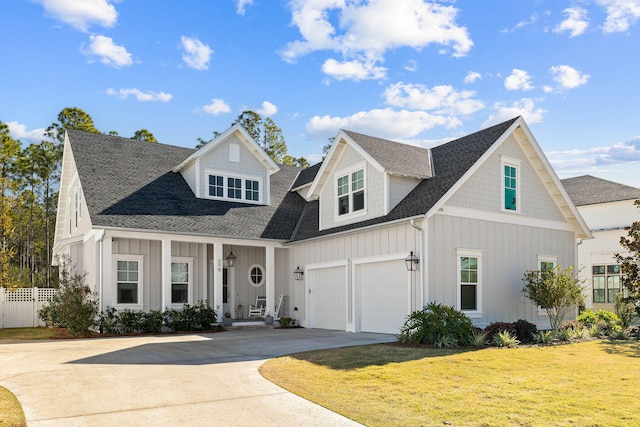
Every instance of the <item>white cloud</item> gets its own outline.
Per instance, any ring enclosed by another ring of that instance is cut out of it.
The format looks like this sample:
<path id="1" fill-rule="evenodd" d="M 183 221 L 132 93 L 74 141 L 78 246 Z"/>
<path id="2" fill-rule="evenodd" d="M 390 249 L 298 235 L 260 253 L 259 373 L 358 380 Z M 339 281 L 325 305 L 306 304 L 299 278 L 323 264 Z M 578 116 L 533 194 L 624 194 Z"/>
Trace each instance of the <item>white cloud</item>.
<path id="1" fill-rule="evenodd" d="M 94 23 L 103 27 L 112 27 L 116 22 L 118 14 L 111 1 L 107 0 L 37 0 L 42 4 L 47 14 L 60 21 L 70 25 L 80 31 L 87 32 L 90 25 Z"/>
<path id="2" fill-rule="evenodd" d="M 539 17 L 537 14 L 534 14 L 530 16 L 529 20 L 523 21 L 518 22 L 513 28 L 509 29 L 509 28 L 501 30 L 502 33 L 511 33 L 515 31 L 517 29 L 523 28 L 527 26 L 532 25 L 536 22 L 538 21 Z"/>
<path id="3" fill-rule="evenodd" d="M 581 7 L 573 7 L 562 10 L 568 17 L 564 20 L 553 29 L 553 32 L 558 33 L 562 33 L 566 31 L 570 31 L 570 38 L 575 37 L 584 33 L 589 24 L 587 17 L 588 13 L 587 10 Z"/>
<path id="4" fill-rule="evenodd" d="M 572 89 L 580 86 L 586 84 L 590 76 L 590 75 L 582 73 L 575 69 L 567 65 L 560 65 L 558 66 L 552 66 L 550 69 L 550 73 L 555 76 L 552 78 L 557 82 L 560 88 L 565 89 Z"/>
<path id="5" fill-rule="evenodd" d="M 358 112 L 348 117 L 315 116 L 309 120 L 306 126 L 307 131 L 311 136 L 328 138 L 335 135 L 339 129 L 350 129 L 369 134 L 391 139 L 410 138 L 436 126 L 454 127 L 460 125 L 459 121 L 442 116 L 432 114 L 422 111 L 409 111 L 405 110 L 397 111 L 389 108 Z"/>
<path id="6" fill-rule="evenodd" d="M 511 74 L 505 79 L 504 86 L 509 90 L 530 90 L 534 88 L 531 84 L 531 78 L 527 72 L 523 70 L 517 69 L 513 69 Z"/>
<path id="7" fill-rule="evenodd" d="M 384 78 L 386 75 L 386 68 L 374 66 L 374 61 L 361 62 L 357 60 L 349 61 L 339 62 L 334 59 L 328 59 L 322 66 L 322 71 L 326 74 L 333 77 L 338 80 L 353 80 L 355 81 Z"/>
<path id="8" fill-rule="evenodd" d="M 482 75 L 480 73 L 472 71 L 469 71 L 465 77 L 464 79 L 464 83 L 466 84 L 470 84 L 480 79 L 482 79 Z"/>
<path id="9" fill-rule="evenodd" d="M 182 58 L 187 65 L 192 68 L 198 70 L 207 70 L 209 61 L 213 52 L 211 48 L 196 38 L 190 38 L 185 36 L 181 36 L 182 47 L 185 51 Z"/>
<path id="10" fill-rule="evenodd" d="M 88 50 L 83 50 L 84 55 L 94 55 L 100 57 L 100 61 L 104 64 L 112 67 L 119 68 L 132 65 L 133 61 L 130 54 L 125 47 L 115 44 L 112 38 L 100 35 L 90 35 L 90 45 Z"/>
<path id="11" fill-rule="evenodd" d="M 405 64 L 404 68 L 406 71 L 413 72 L 417 71 L 418 67 L 418 64 L 416 60 L 410 60 Z"/>
<path id="12" fill-rule="evenodd" d="M 524 98 L 518 101 L 515 101 L 509 104 L 504 102 L 496 102 L 493 107 L 495 111 L 482 125 L 483 128 L 511 119 L 518 116 L 522 116 L 528 124 L 543 122 L 544 114 L 548 111 L 536 107 L 533 99 L 529 98 Z"/>
<path id="13" fill-rule="evenodd" d="M 126 99 L 130 96 L 134 96 L 137 100 L 137 101 L 144 102 L 156 101 L 161 102 L 167 102 L 172 99 L 172 95 L 164 92 L 159 92 L 159 93 L 151 91 L 145 93 L 136 88 L 129 88 L 116 90 L 111 88 L 106 91 L 107 95 L 116 96 L 122 99 Z"/>
<path id="14" fill-rule="evenodd" d="M 268 101 L 264 101 L 262 104 L 262 108 L 257 110 L 256 112 L 264 116 L 268 117 L 273 115 L 277 113 L 278 109 L 275 105 Z"/>
<path id="15" fill-rule="evenodd" d="M 45 137 L 45 128 L 39 128 L 31 130 L 27 130 L 25 125 L 19 123 L 15 121 L 8 121 L 6 123 L 9 129 L 9 133 L 12 138 L 18 140 L 25 140 L 34 143 L 42 141 Z"/>
<path id="16" fill-rule="evenodd" d="M 596 0 L 596 3 L 605 8 L 607 13 L 607 17 L 603 26 L 604 33 L 624 32 L 640 18 L 640 0 Z"/>
<path id="17" fill-rule="evenodd" d="M 640 135 L 624 142 L 614 144 L 610 146 L 587 148 L 589 149 L 580 149 L 556 151 L 551 151 L 547 153 L 549 158 L 564 165 L 574 165 L 578 163 L 582 165 L 605 165 L 620 164 L 640 162 Z"/>
<path id="18" fill-rule="evenodd" d="M 458 10 L 452 6 L 437 4 L 420 0 L 381 0 L 366 2 L 350 0 L 293 0 L 290 4 L 292 12 L 292 22 L 300 31 L 302 38 L 288 43 L 281 53 L 285 61 L 293 62 L 298 58 L 315 51 L 328 50 L 339 52 L 343 55 L 342 64 L 347 64 L 355 58 L 362 62 L 362 58 L 375 62 L 382 61 L 387 50 L 403 47 L 409 47 L 419 50 L 431 44 L 437 44 L 452 49 L 452 55 L 457 57 L 466 55 L 473 45 L 466 28 L 456 24 Z M 369 70 L 378 69 L 370 65 Z"/>
<path id="19" fill-rule="evenodd" d="M 432 111 L 438 114 L 453 115 L 468 115 L 485 108 L 484 104 L 480 101 L 473 99 L 477 92 L 468 90 L 456 91 L 452 86 L 446 85 L 438 85 L 430 89 L 424 85 L 416 84 L 406 84 L 401 82 L 388 86 L 384 93 L 385 101 L 387 105 L 403 108 Z"/>
<path id="20" fill-rule="evenodd" d="M 231 110 L 228 104 L 223 100 L 219 98 L 213 98 L 211 103 L 202 107 L 202 110 L 211 115 L 216 115 L 230 112 Z"/>
<path id="21" fill-rule="evenodd" d="M 236 2 L 236 13 L 240 15 L 244 15 L 245 13 L 245 7 L 253 4 L 253 0 L 235 0 Z"/>

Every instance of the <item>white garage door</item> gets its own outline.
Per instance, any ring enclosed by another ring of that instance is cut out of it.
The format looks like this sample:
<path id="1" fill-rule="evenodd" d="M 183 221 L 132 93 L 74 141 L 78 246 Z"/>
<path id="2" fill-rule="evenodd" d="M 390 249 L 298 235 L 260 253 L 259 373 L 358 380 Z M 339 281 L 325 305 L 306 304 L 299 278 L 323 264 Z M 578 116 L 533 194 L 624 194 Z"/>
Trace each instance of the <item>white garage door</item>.
<path id="1" fill-rule="evenodd" d="M 307 281 L 310 292 L 307 296 L 309 299 L 309 316 L 310 326 L 314 328 L 338 330 L 346 331 L 347 315 L 347 296 L 346 265 L 330 267 L 307 269 Z"/>
<path id="2" fill-rule="evenodd" d="M 379 262 L 358 264 L 354 265 L 356 285 L 360 292 L 360 329 L 364 332 L 390 333 L 397 334 L 406 317 L 410 312 L 410 285 L 408 273 L 405 266 L 404 260 L 390 260 Z"/>

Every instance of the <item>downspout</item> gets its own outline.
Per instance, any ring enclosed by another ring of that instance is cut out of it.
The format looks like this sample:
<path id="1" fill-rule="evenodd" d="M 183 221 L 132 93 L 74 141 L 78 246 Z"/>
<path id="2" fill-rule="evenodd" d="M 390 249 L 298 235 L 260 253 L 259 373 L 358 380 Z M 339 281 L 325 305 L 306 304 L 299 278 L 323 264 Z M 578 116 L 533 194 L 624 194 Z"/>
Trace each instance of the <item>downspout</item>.
<path id="1" fill-rule="evenodd" d="M 418 299 L 419 301 L 419 306 L 414 308 L 420 310 L 425 304 L 425 299 L 428 298 L 427 276 L 426 272 L 427 268 L 427 261 L 425 240 L 424 238 L 426 231 L 420 226 L 415 223 L 415 219 L 411 219 L 410 224 L 413 228 L 419 231 L 419 249 L 421 261 L 421 265 L 419 268 L 419 274 L 420 282 Z"/>

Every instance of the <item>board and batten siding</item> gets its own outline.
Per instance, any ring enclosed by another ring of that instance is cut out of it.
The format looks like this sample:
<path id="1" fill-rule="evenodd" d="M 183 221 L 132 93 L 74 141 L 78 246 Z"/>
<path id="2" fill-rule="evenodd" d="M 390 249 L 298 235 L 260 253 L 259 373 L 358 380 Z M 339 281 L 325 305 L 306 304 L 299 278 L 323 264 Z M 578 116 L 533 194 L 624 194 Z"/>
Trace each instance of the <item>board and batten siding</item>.
<path id="1" fill-rule="evenodd" d="M 522 279 L 526 270 L 538 270 L 538 255 L 557 256 L 558 264 L 564 268 L 575 264 L 575 234 L 571 231 L 564 231 L 437 214 L 429 218 L 428 224 L 429 232 L 428 252 L 429 260 L 428 278 L 429 288 L 428 299 L 456 307 L 458 303 L 457 264 L 456 249 L 482 250 L 482 317 L 474 319 L 474 325 L 483 326 L 494 321 L 512 322 L 522 318 L 541 325 L 548 324 L 548 318 L 538 312 L 537 307 L 522 295 L 523 284 Z"/>
<path id="2" fill-rule="evenodd" d="M 320 195 L 320 205 L 321 225 L 323 229 L 329 229 L 336 226 L 348 224 L 382 216 L 386 214 L 385 209 L 385 197 L 384 174 L 368 163 L 366 163 L 364 158 L 355 150 L 350 146 L 346 146 L 330 178 L 329 178 Z M 361 215 L 351 218 L 343 219 L 336 221 L 337 213 L 337 189 L 336 184 L 337 172 L 343 172 L 347 173 L 355 171 L 356 166 L 362 163 L 365 165 L 365 203 L 366 215 Z"/>
<path id="3" fill-rule="evenodd" d="M 410 251 L 419 252 L 419 239 L 420 233 L 407 222 L 400 223 L 327 238 L 291 245 L 288 249 L 290 272 L 298 266 L 303 268 L 307 265 L 311 265 L 403 253 L 407 253 Z M 305 305 L 305 290 L 304 281 L 294 281 L 292 272 L 289 276 L 290 302 L 291 307 L 298 307 L 298 311 L 291 314 L 299 320 L 306 320 Z M 347 320 L 353 323 L 353 318 Z"/>
<path id="4" fill-rule="evenodd" d="M 503 184 L 501 161 L 501 156 L 506 156 L 510 158 L 520 160 L 519 174 L 519 181 L 520 190 L 517 196 L 521 215 L 536 218 L 557 221 L 566 221 L 517 142 L 513 136 L 509 136 L 500 146 L 478 169 L 446 203 L 450 205 L 494 212 L 501 212 L 501 199 Z"/>

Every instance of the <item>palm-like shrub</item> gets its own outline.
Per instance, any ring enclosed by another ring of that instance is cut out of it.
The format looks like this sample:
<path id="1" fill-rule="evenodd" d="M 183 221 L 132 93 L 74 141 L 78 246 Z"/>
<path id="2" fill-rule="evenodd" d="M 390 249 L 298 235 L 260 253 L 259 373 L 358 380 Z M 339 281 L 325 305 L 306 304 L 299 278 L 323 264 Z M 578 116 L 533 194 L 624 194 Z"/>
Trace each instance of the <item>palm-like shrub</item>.
<path id="1" fill-rule="evenodd" d="M 435 345 L 439 347 L 453 347 L 470 344 L 472 341 L 474 329 L 470 319 L 463 313 L 450 306 L 432 302 L 420 310 L 412 312 L 407 318 L 398 335 L 399 340 L 404 343 L 419 344 L 428 344 Z"/>

